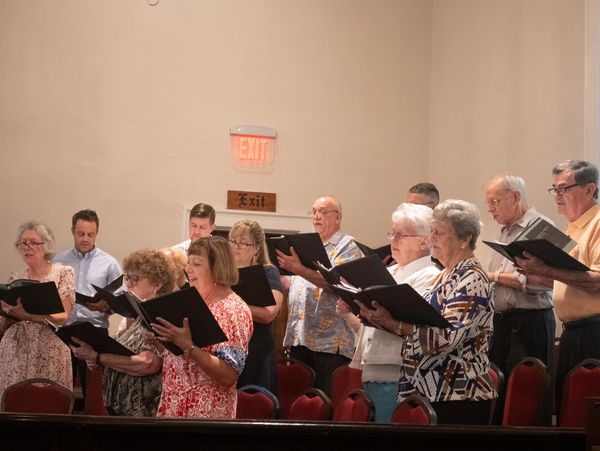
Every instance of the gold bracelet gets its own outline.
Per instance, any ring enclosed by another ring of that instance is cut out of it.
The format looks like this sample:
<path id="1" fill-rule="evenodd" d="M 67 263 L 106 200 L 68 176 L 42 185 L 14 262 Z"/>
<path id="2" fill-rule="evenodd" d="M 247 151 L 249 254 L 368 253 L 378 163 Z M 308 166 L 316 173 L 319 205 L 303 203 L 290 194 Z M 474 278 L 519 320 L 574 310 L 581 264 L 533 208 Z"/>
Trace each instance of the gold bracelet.
<path id="1" fill-rule="evenodd" d="M 189 349 L 183 350 L 184 355 L 189 356 L 191 353 L 196 347 L 193 343 L 192 345 Z"/>

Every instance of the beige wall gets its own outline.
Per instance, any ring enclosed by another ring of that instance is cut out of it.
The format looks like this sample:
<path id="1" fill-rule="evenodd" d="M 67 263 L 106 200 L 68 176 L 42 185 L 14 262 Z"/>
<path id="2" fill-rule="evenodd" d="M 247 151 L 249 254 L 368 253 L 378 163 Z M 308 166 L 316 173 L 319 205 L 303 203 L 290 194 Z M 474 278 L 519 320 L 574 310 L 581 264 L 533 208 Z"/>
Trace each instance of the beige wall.
<path id="1" fill-rule="evenodd" d="M 95 208 L 101 216 L 100 245 L 120 259 L 130 251 L 143 246 L 163 246 L 181 240 L 183 209 L 203 200 L 221 210 L 225 208 L 227 189 L 276 192 L 279 214 L 304 215 L 318 195 L 335 193 L 345 206 L 345 229 L 371 245 L 383 244 L 391 210 L 399 203 L 409 185 L 427 176 L 432 2 L 419 0 L 348 1 L 344 0 L 163 0 L 154 8 L 142 0 L 0 0 L 0 121 L 3 210 L 0 226 L 1 275 L 21 265 L 12 245 L 16 226 L 27 217 L 42 217 L 57 231 L 59 247 L 69 246 L 70 214 L 81 208 Z M 271 126 L 279 131 L 276 169 L 267 175 L 235 171 L 230 160 L 229 127 L 241 124 Z"/>
<path id="2" fill-rule="evenodd" d="M 484 210 L 481 187 L 492 175 L 506 171 L 523 176 L 527 182 L 529 202 L 562 226 L 565 221 L 556 214 L 553 200 L 546 190 L 551 184 L 551 170 L 554 164 L 568 158 L 584 158 L 584 1 L 562 0 L 475 0 L 438 0 L 434 2 L 431 106 L 431 140 L 429 172 L 431 180 L 438 180 L 444 196 L 471 200 Z M 499 228 L 484 211 L 484 236 L 495 234 Z M 489 252 L 486 248 L 478 250 L 480 255 Z"/>
<path id="3" fill-rule="evenodd" d="M 16 225 L 30 217 L 44 218 L 56 231 L 60 249 L 72 243 L 68 232 L 71 213 L 81 208 L 95 208 L 102 217 L 99 245 L 120 259 L 141 246 L 161 246 L 181 240 L 183 210 L 198 201 L 211 202 L 219 211 L 225 208 L 227 189 L 276 192 L 280 214 L 300 215 L 307 211 L 315 197 L 325 193 L 337 193 L 345 207 L 344 229 L 369 244 L 382 245 L 390 214 L 411 184 L 428 179 L 438 184 L 444 197 L 466 198 L 483 207 L 481 185 L 489 176 L 508 169 L 527 178 L 531 202 L 560 223 L 547 192 L 550 168 L 558 160 L 583 157 L 585 52 L 585 0 L 163 0 L 154 8 L 142 0 L 0 0 L 0 149 L 2 208 L 0 223 L 0 280 L 22 264 L 12 246 Z M 237 172 L 230 162 L 228 128 L 242 124 L 266 125 L 279 130 L 276 169 L 268 174 Z M 486 236 L 497 230 L 484 214 Z"/>

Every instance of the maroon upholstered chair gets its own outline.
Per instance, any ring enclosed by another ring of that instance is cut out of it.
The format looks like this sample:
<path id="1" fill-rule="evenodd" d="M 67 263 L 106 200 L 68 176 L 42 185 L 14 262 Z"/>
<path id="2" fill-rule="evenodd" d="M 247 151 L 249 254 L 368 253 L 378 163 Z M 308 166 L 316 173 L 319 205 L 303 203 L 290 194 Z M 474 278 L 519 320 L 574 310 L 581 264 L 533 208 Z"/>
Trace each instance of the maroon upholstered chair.
<path id="1" fill-rule="evenodd" d="M 349 367 L 348 363 L 337 368 L 332 374 L 331 391 L 331 398 L 335 412 L 336 407 L 343 401 L 345 400 L 350 392 L 363 388 L 361 379 L 362 375 L 362 370 Z"/>
<path id="2" fill-rule="evenodd" d="M 391 416 L 391 422 L 398 424 L 425 425 L 433 425 L 437 424 L 437 416 L 429 400 L 419 395 L 411 395 L 398 404 Z"/>
<path id="3" fill-rule="evenodd" d="M 373 422 L 375 418 L 375 406 L 370 396 L 362 389 L 352 390 L 347 396 L 336 405 L 334 405 L 334 411 L 333 420 L 339 422 Z"/>
<path id="4" fill-rule="evenodd" d="M 276 419 L 279 415 L 279 402 L 277 398 L 274 394 L 264 387 L 256 385 L 246 385 L 238 389 L 237 407 L 236 416 L 237 419 Z"/>
<path id="5" fill-rule="evenodd" d="M 492 403 L 489 421 L 488 423 L 492 424 L 495 412 L 497 401 L 499 399 L 503 396 L 504 384 L 504 374 L 494 363 L 490 362 L 490 368 L 488 372 L 492 380 L 495 389 L 498 395 L 498 398 L 494 399 Z"/>
<path id="6" fill-rule="evenodd" d="M 290 407 L 288 414 L 288 419 L 296 420 L 319 421 L 330 421 L 332 418 L 333 409 L 331 400 L 322 390 L 314 388 L 309 388 L 294 400 Z"/>
<path id="7" fill-rule="evenodd" d="M 83 412 L 87 415 L 93 415 L 104 416 L 109 415 L 103 401 L 102 395 L 103 379 L 103 367 L 97 366 L 93 369 L 88 369 L 87 378 L 86 393 Z"/>
<path id="8" fill-rule="evenodd" d="M 561 406 L 559 420 L 559 427 L 578 427 L 582 428 L 586 427 L 586 403 L 585 399 L 588 397 L 600 397 L 600 360 L 591 358 L 585 360 L 580 363 L 568 373 L 564 381 Z"/>
<path id="9" fill-rule="evenodd" d="M 299 361 L 292 359 L 289 359 L 278 362 L 277 366 L 279 398 L 280 406 L 280 417 L 284 419 L 288 418 L 289 409 L 293 401 L 307 389 L 314 387 L 315 379 L 315 373 L 313 369 L 307 365 Z"/>
<path id="10" fill-rule="evenodd" d="M 1 411 L 6 412 L 34 413 L 55 414 L 69 414 L 73 412 L 74 396 L 72 391 L 51 380 L 43 378 L 32 378 L 16 383 L 6 388 L 2 396 L 1 405 Z"/>
<path id="11" fill-rule="evenodd" d="M 534 426 L 541 425 L 542 420 L 541 415 L 544 395 L 546 391 L 549 380 L 547 368 L 541 360 L 533 357 L 526 357 L 514 367 L 509 376 L 506 393 L 502 424 L 514 426 Z"/>

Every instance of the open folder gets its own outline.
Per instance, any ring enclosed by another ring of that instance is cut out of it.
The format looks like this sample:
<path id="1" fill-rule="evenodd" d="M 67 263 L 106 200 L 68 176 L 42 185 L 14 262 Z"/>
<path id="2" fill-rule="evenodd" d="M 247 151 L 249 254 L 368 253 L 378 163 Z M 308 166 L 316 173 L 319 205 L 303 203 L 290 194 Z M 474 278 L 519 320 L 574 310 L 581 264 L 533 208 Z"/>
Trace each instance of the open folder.
<path id="1" fill-rule="evenodd" d="M 279 270 L 281 275 L 294 275 L 293 273 L 279 267 L 278 263 L 276 249 L 284 253 L 284 254 L 291 255 L 290 247 L 293 247 L 301 262 L 304 266 L 311 269 L 315 269 L 315 262 L 319 261 L 323 265 L 327 267 L 331 266 L 330 261 L 319 234 L 315 233 L 300 233 L 298 234 L 290 234 L 267 238 L 267 244 L 271 261 Z"/>
<path id="2" fill-rule="evenodd" d="M 193 342 L 199 348 L 229 340 L 220 327 L 209 308 L 196 289 L 192 287 L 176 291 L 142 302 L 138 300 L 129 298 L 132 306 L 137 312 L 148 329 L 152 330 L 151 323 L 158 323 L 155 318 L 160 317 L 179 327 L 183 327 L 183 318 L 188 318 Z M 184 352 L 173 343 L 163 342 L 164 347 L 177 356 Z"/>
<path id="3" fill-rule="evenodd" d="M 76 303 L 84 306 L 89 303 L 95 303 L 101 300 L 102 296 L 100 292 L 95 288 L 96 292 L 93 296 L 89 296 L 78 292 L 75 293 L 76 297 Z M 121 275 L 107 285 L 102 289 L 108 291 L 111 293 L 113 293 L 123 286 L 123 275 Z M 94 285 L 91 286 L 94 287 Z"/>
<path id="4" fill-rule="evenodd" d="M 97 353 L 108 353 L 129 356 L 135 355 L 134 353 L 117 341 L 88 322 L 79 322 L 59 327 L 48 321 L 46 321 L 55 334 L 67 345 L 80 346 L 71 339 L 74 337 L 89 344 Z"/>
<path id="5" fill-rule="evenodd" d="M 376 248 L 372 248 L 361 242 L 354 240 L 357 246 L 365 256 L 368 256 L 374 254 L 378 256 L 382 261 L 388 257 L 391 257 L 391 244 L 387 244 Z"/>
<path id="6" fill-rule="evenodd" d="M 385 286 L 372 286 L 364 289 L 356 288 L 345 284 L 343 285 L 333 285 L 332 289 L 336 295 L 346 302 L 349 302 L 345 299 L 355 299 L 361 302 L 369 308 L 373 309 L 372 302 L 376 301 L 388 310 L 393 318 L 399 321 L 425 326 L 433 326 L 443 328 L 451 327 L 450 323 L 420 295 L 409 285 L 405 284 Z"/>
<path id="7" fill-rule="evenodd" d="M 239 281 L 237 285 L 231 287 L 233 291 L 245 301 L 249 305 L 260 307 L 264 307 L 276 305 L 270 285 L 263 266 L 261 265 L 253 265 L 239 268 Z"/>
<path id="8" fill-rule="evenodd" d="M 23 306 L 26 312 L 31 314 L 46 315 L 64 312 L 64 310 L 58 290 L 54 281 L 42 282 L 26 279 L 17 279 L 8 284 L 0 284 L 0 299 L 13 306 L 17 306 L 17 299 L 20 299 Z"/>

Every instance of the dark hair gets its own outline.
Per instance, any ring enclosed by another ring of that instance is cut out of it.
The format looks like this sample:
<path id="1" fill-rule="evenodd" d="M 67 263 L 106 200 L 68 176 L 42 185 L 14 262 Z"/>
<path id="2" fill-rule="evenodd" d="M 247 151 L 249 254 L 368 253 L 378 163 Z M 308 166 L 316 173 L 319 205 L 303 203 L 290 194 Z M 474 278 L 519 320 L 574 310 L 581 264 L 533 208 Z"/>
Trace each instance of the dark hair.
<path id="1" fill-rule="evenodd" d="M 189 218 L 208 218 L 211 225 L 215 224 L 215 210 L 211 205 L 203 203 L 198 203 L 192 207 L 190 213 Z"/>
<path id="2" fill-rule="evenodd" d="M 89 222 L 95 222 L 98 229 L 99 227 L 99 218 L 97 214 L 94 210 L 89 209 L 85 209 L 77 212 L 73 215 L 72 220 L 72 227 L 74 228 L 77 221 L 81 220 Z"/>
<path id="3" fill-rule="evenodd" d="M 596 185 L 596 189 L 594 193 L 594 198 L 598 199 L 598 169 L 592 163 L 581 160 L 567 160 L 556 165 L 553 169 L 553 175 L 557 175 L 566 170 L 571 170 L 574 176 L 575 182 L 579 185 L 583 186 L 589 183 L 593 183 Z"/>
<path id="4" fill-rule="evenodd" d="M 421 182 L 423 183 L 418 183 L 413 186 L 408 190 L 410 193 L 421 194 L 425 195 L 437 204 L 439 201 L 439 192 L 435 185 L 431 183 L 425 182 Z"/>

